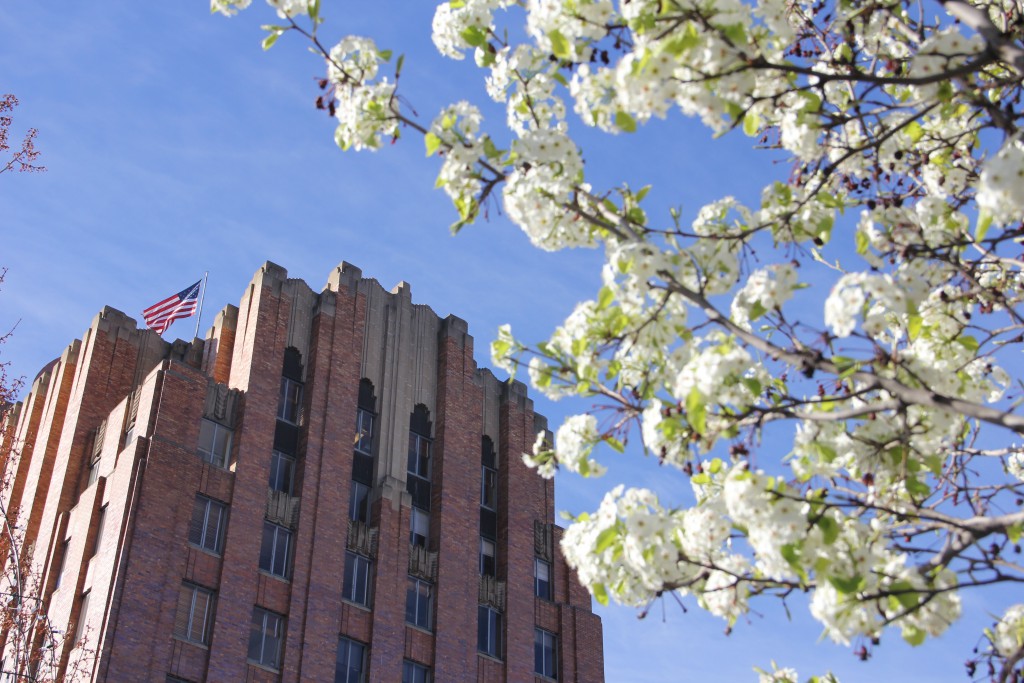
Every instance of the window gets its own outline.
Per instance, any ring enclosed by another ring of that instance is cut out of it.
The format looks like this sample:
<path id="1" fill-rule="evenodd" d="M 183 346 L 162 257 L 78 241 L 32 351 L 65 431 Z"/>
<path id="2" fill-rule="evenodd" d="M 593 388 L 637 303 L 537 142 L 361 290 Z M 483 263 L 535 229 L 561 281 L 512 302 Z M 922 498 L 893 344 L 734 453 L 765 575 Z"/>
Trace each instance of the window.
<path id="1" fill-rule="evenodd" d="M 59 566 L 54 587 L 54 590 L 58 589 L 61 584 L 63 575 L 65 568 L 70 545 L 70 539 L 65 539 L 61 545 Z"/>
<path id="2" fill-rule="evenodd" d="M 279 668 L 284 633 L 285 619 L 280 615 L 258 607 L 254 607 L 253 612 L 248 651 L 248 660 L 275 669 Z"/>
<path id="3" fill-rule="evenodd" d="M 350 490 L 349 513 L 349 519 L 368 524 L 370 517 L 370 487 L 360 482 L 352 481 Z"/>
<path id="4" fill-rule="evenodd" d="M 372 566 L 372 561 L 368 558 L 352 552 L 346 552 L 346 558 L 343 587 L 343 598 L 360 605 L 369 606 L 370 602 L 370 578 Z"/>
<path id="5" fill-rule="evenodd" d="M 366 655 L 366 645 L 345 637 L 340 637 L 337 653 L 334 683 L 363 683 Z"/>
<path id="6" fill-rule="evenodd" d="M 407 465 L 408 472 L 423 479 L 430 480 L 432 440 L 427 437 L 418 434 L 414 432 L 410 432 L 409 439 L 409 447 Z"/>
<path id="7" fill-rule="evenodd" d="M 81 594 L 80 603 L 80 608 L 78 617 L 78 621 L 75 627 L 75 634 L 74 638 L 76 644 L 81 642 L 85 633 L 85 628 L 89 609 L 90 595 L 90 591 L 87 590 Z"/>
<path id="8" fill-rule="evenodd" d="M 95 540 L 91 557 L 97 556 L 103 539 L 105 528 L 107 508 L 109 506 L 105 505 L 99 510 Z"/>
<path id="9" fill-rule="evenodd" d="M 300 411 L 302 399 L 302 394 L 303 386 L 301 382 L 287 377 L 282 377 L 277 418 L 291 424 L 299 424 Z"/>
<path id="10" fill-rule="evenodd" d="M 374 417 L 373 413 L 360 407 L 357 411 L 357 419 L 355 443 L 354 446 L 356 451 L 372 456 L 372 447 L 373 427 Z"/>
<path id="11" fill-rule="evenodd" d="M 427 547 L 429 536 L 429 515 L 416 507 L 412 508 L 411 520 L 410 543 L 417 546 Z"/>
<path id="12" fill-rule="evenodd" d="M 409 577 L 406 604 L 406 622 L 427 630 L 431 629 L 432 595 L 432 583 L 413 577 Z"/>
<path id="13" fill-rule="evenodd" d="M 482 466 L 481 497 L 480 506 L 490 510 L 497 510 L 497 471 L 490 467 Z"/>
<path id="14" fill-rule="evenodd" d="M 204 461 L 221 468 L 226 468 L 229 460 L 232 431 L 222 425 L 207 419 L 202 419 L 201 421 L 198 451 L 200 456 Z"/>
<path id="15" fill-rule="evenodd" d="M 226 525 L 226 506 L 221 503 L 197 494 L 195 501 L 189 529 L 189 543 L 219 555 L 222 551 L 223 547 L 224 529 Z"/>
<path id="16" fill-rule="evenodd" d="M 288 578 L 291 549 L 292 532 L 288 529 L 265 520 L 260 557 L 260 569 L 282 578 Z"/>
<path id="17" fill-rule="evenodd" d="M 431 472 L 432 442 L 430 438 L 431 424 L 429 418 L 429 410 L 423 405 L 418 403 L 410 419 L 410 427 L 407 460 L 407 489 L 412 497 L 413 506 L 429 512 L 431 502 Z"/>
<path id="18" fill-rule="evenodd" d="M 431 679 L 430 669 L 424 665 L 406 660 L 403 663 L 402 683 L 430 683 Z"/>
<path id="19" fill-rule="evenodd" d="M 557 636 L 540 628 L 535 628 L 535 673 L 551 679 L 557 679 Z"/>
<path id="20" fill-rule="evenodd" d="M 483 605 L 478 605 L 478 650 L 493 657 L 501 658 L 501 613 L 490 607 Z"/>
<path id="21" fill-rule="evenodd" d="M 180 590 L 174 629 L 174 635 L 179 638 L 201 644 L 208 644 L 212 627 L 212 618 L 215 599 L 212 591 L 190 583 L 184 583 Z"/>
<path id="22" fill-rule="evenodd" d="M 484 576 L 496 576 L 496 567 L 495 546 L 494 542 L 485 538 L 481 537 L 480 542 L 479 573 Z"/>
<path id="23" fill-rule="evenodd" d="M 269 484 L 270 489 L 292 495 L 293 491 L 294 470 L 295 466 L 295 459 L 290 455 L 274 450 L 272 456 L 270 469 Z"/>
<path id="24" fill-rule="evenodd" d="M 535 558 L 534 567 L 535 589 L 535 595 L 546 600 L 552 600 L 551 581 L 551 565 L 546 561 L 539 558 Z"/>

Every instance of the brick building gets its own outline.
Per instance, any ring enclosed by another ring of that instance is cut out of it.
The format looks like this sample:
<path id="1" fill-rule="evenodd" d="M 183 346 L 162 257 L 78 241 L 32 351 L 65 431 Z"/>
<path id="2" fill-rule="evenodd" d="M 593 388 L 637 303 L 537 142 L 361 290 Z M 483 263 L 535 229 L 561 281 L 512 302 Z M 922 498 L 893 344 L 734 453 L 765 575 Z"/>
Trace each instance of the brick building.
<path id="1" fill-rule="evenodd" d="M 553 484 L 536 476 L 519 458 L 545 426 L 519 382 L 503 382 L 476 366 L 466 322 L 412 303 L 409 285 L 401 282 L 391 293 L 347 263 L 335 269 L 321 294 L 269 262 L 258 271 L 237 307 L 224 307 L 204 340 L 168 343 L 116 310 L 105 308 L 85 333 L 39 374 L 16 414 L 18 453 L 7 466 L 13 483 L 4 500 L 26 536 L 51 621 L 75 634 L 59 654 L 62 667 L 75 660 L 78 635 L 93 652 L 91 681 L 333 681 L 444 682 L 603 681 L 602 630 L 588 596 L 557 551 L 560 529 L 553 524 Z"/>

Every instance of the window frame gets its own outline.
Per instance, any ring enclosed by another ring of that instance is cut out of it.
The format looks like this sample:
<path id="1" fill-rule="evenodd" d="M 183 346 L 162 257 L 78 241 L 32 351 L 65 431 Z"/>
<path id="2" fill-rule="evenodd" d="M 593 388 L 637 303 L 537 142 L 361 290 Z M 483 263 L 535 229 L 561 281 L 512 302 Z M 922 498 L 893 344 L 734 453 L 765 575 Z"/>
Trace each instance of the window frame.
<path id="1" fill-rule="evenodd" d="M 429 546 L 430 526 L 430 516 L 428 512 L 416 507 L 412 507 L 410 517 L 410 545 L 427 548 Z M 418 539 L 422 539 L 421 543 Z"/>
<path id="2" fill-rule="evenodd" d="M 363 523 L 368 525 L 370 521 L 370 502 L 372 490 L 370 486 L 352 479 L 350 483 L 349 507 L 348 512 L 349 520 Z M 359 491 L 363 491 L 362 501 L 357 500 Z"/>
<path id="3" fill-rule="evenodd" d="M 265 519 L 260 551 L 259 566 L 260 570 L 270 575 L 286 580 L 290 580 L 290 571 L 293 552 L 293 530 Z M 264 566 L 265 553 L 268 545 L 268 532 L 272 535 L 269 543 L 270 553 L 268 558 L 270 567 Z M 279 546 L 280 540 L 283 536 L 284 540 L 283 559 Z"/>
<path id="4" fill-rule="evenodd" d="M 534 670 L 535 674 L 551 680 L 558 680 L 558 635 L 541 628 L 535 626 L 534 656 L 535 654 Z"/>
<path id="5" fill-rule="evenodd" d="M 481 536 L 479 547 L 479 572 L 481 576 L 486 576 L 497 577 L 497 544 L 494 540 Z M 489 556 L 485 551 L 488 544 L 491 551 Z"/>
<path id="6" fill-rule="evenodd" d="M 295 479 L 296 459 L 293 455 L 285 453 L 277 449 L 273 449 L 270 466 L 270 473 L 268 482 L 268 486 L 271 490 L 281 492 L 291 497 L 294 493 Z M 286 485 L 282 487 L 281 479 L 284 479 Z M 282 476 L 282 469 L 285 474 Z"/>
<path id="7" fill-rule="evenodd" d="M 197 447 L 198 455 L 203 461 L 221 469 L 227 469 L 230 462 L 231 447 L 233 438 L 233 430 L 215 421 L 204 417 L 201 421 L 199 443 Z M 223 441 L 223 452 L 218 452 L 218 435 L 222 432 L 226 435 Z M 212 432 L 208 432 L 210 436 L 208 445 L 204 440 L 204 428 L 212 429 Z"/>
<path id="8" fill-rule="evenodd" d="M 178 610 L 182 608 L 182 597 L 186 592 L 190 594 L 188 598 L 188 615 L 186 619 L 185 632 L 179 632 L 178 628 L 179 614 L 175 615 L 174 637 L 188 642 L 205 646 L 209 645 L 213 624 L 213 617 L 216 601 L 216 592 L 212 590 L 190 582 L 183 582 L 179 596 Z M 202 619 L 198 639 L 194 637 L 197 599 L 201 593 L 205 598 Z"/>
<path id="9" fill-rule="evenodd" d="M 302 405 L 304 390 L 304 382 L 282 375 L 279 396 L 279 401 L 276 418 L 291 425 L 300 426 L 302 413 Z"/>
<path id="10" fill-rule="evenodd" d="M 354 451 L 373 457 L 373 439 L 375 423 L 375 413 L 364 408 L 357 408 L 356 423 L 356 428 L 354 446 Z"/>
<path id="11" fill-rule="evenodd" d="M 223 551 L 223 547 L 227 516 L 227 504 L 197 493 L 193 508 L 193 513 L 189 527 L 188 542 L 193 546 L 220 556 Z M 208 546 L 209 524 L 211 511 L 216 508 L 218 514 L 217 527 L 214 533 L 213 547 Z M 202 514 L 203 518 L 201 525 L 196 522 L 197 514 Z M 193 538 L 193 531 L 199 529 L 199 540 Z M 200 504 L 203 508 L 200 513 Z"/>
<path id="12" fill-rule="evenodd" d="M 285 633 L 286 618 L 282 615 L 258 606 L 254 606 L 253 610 L 247 656 L 249 662 L 275 670 L 279 670 L 281 662 Z M 268 625 L 272 621 L 273 625 L 272 645 L 273 649 L 272 658 L 268 658 L 267 647 Z M 259 651 L 253 657 L 253 647 L 255 643 Z"/>
<path id="13" fill-rule="evenodd" d="M 432 451 L 433 439 L 429 437 L 410 430 L 409 435 L 409 444 L 407 456 L 407 473 L 430 483 L 432 472 Z"/>
<path id="14" fill-rule="evenodd" d="M 350 551 L 346 551 L 345 565 L 343 579 L 342 598 L 351 603 L 365 607 L 370 608 L 372 600 L 372 581 L 373 561 L 369 557 Z"/>
<path id="15" fill-rule="evenodd" d="M 405 659 L 403 662 L 402 683 L 431 683 L 432 679 L 432 672 L 430 667 L 415 661 Z"/>
<path id="16" fill-rule="evenodd" d="M 498 504 L 498 471 L 494 468 L 485 465 L 481 465 L 481 489 L 480 506 L 488 510 L 497 512 Z M 488 483 L 489 476 L 491 480 L 490 487 Z"/>
<path id="17" fill-rule="evenodd" d="M 432 632 L 434 591 L 434 587 L 431 582 L 409 575 L 407 586 L 405 618 L 407 624 Z M 426 591 L 425 598 L 423 592 L 424 587 Z"/>
<path id="18" fill-rule="evenodd" d="M 369 645 L 345 636 L 340 636 L 336 653 L 335 674 L 334 683 L 364 683 L 365 679 L 367 657 Z M 359 665 L 357 670 L 353 671 L 351 664 L 352 654 L 358 647 L 358 655 Z M 343 647 L 345 654 L 345 671 L 341 671 Z"/>
<path id="19" fill-rule="evenodd" d="M 478 608 L 477 651 L 496 659 L 501 659 L 503 650 L 502 635 L 502 613 L 490 606 L 480 604 Z"/>
<path id="20" fill-rule="evenodd" d="M 553 570 L 552 563 L 539 557 L 535 557 L 534 566 L 534 582 L 535 596 L 548 601 L 553 601 L 553 591 L 552 574 Z M 539 570 L 543 566 L 547 576 L 542 581 Z M 547 589 L 542 591 L 542 586 Z"/>

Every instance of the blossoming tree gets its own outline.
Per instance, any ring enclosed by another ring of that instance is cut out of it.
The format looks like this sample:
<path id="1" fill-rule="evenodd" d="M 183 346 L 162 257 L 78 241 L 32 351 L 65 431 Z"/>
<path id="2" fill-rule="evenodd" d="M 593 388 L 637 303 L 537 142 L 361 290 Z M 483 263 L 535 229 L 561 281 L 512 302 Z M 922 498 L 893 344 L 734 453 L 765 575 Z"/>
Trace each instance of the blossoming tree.
<path id="1" fill-rule="evenodd" d="M 1024 10 L 1016 0 L 457 0 L 439 4 L 432 26 L 434 44 L 447 58 L 476 60 L 491 98 L 506 106 L 506 120 L 486 125 L 479 108 L 463 100 L 423 123 L 403 103 L 397 86 L 401 63 L 367 37 L 348 36 L 329 49 L 320 41 L 317 0 L 270 0 L 282 21 L 266 27 L 265 48 L 287 33 L 302 34 L 327 61 L 319 105 L 337 118 L 336 143 L 343 149 L 374 149 L 403 133 L 416 132 L 441 163 L 437 181 L 455 204 L 457 229 L 478 220 L 487 201 L 496 201 L 542 250 L 591 247 L 604 249 L 603 287 L 579 305 L 546 342 L 528 346 L 504 328 L 492 346 L 494 361 L 509 369 L 526 364 L 533 386 L 550 397 L 591 396 L 595 410 L 565 420 L 549 445 L 540 434 L 529 461 L 548 477 L 558 468 L 590 477 L 602 473 L 593 449 L 603 443 L 618 451 L 631 433 L 661 462 L 690 474 L 694 503 L 682 508 L 664 507 L 650 491 L 613 488 L 595 513 L 578 517 L 564 536 L 563 551 L 597 600 L 642 605 L 667 592 L 693 596 L 702 607 L 732 624 L 754 601 L 808 591 L 812 614 L 836 642 L 864 644 L 895 628 L 913 645 L 940 634 L 960 615 L 962 591 L 1024 581 L 1024 568 L 1015 556 L 1024 523 L 1024 447 L 1016 445 L 1024 420 L 1015 410 L 1021 393 L 1006 370 L 1024 345 L 1024 316 L 1021 311 L 1024 223 L 1024 140 L 1019 129 L 1024 53 Z M 696 116 L 716 134 L 744 134 L 789 163 L 788 177 L 765 186 L 754 204 L 724 196 L 689 215 L 645 209 L 646 187 L 594 187 L 574 132 L 588 125 L 610 135 L 633 133 L 653 118 Z M 990 630 L 968 673 L 1017 681 L 1024 661 L 1024 605 L 1012 605 Z M 783 462 L 757 457 L 765 434 L 792 441 Z M 213 0 L 213 9 L 231 15 L 250 0 Z M 796 680 L 794 671 L 765 672 L 765 679 Z"/>

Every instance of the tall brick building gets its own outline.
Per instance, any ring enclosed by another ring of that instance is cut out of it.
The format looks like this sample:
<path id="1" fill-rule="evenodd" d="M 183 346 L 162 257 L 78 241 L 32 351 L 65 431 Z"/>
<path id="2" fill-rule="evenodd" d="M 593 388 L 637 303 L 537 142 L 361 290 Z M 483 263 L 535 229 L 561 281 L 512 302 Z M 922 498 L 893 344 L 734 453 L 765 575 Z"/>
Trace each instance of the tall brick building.
<path id="1" fill-rule="evenodd" d="M 602 683 L 602 624 L 558 552 L 559 528 L 553 525 L 553 485 L 526 468 L 520 457 L 545 425 L 518 382 L 503 382 L 475 365 L 466 322 L 412 303 L 408 284 L 388 292 L 348 263 L 337 268 L 320 294 L 269 262 L 257 272 L 237 307 L 224 307 L 204 340 L 167 343 L 120 312 L 104 308 L 87 331 L 37 376 L 24 403 L 15 409 L 18 452 L 7 466 L 13 481 L 4 501 L 26 536 L 51 621 L 75 635 L 58 655 L 62 666 L 75 659 L 77 635 L 95 652 L 90 680 L 128 681 L 527 682 L 552 680 Z"/>

